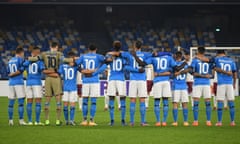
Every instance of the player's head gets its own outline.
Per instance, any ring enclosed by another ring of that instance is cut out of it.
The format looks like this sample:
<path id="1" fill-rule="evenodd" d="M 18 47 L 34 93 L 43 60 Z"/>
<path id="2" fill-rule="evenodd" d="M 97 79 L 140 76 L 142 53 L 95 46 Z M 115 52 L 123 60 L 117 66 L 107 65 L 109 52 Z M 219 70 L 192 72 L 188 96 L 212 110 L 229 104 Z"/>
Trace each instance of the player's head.
<path id="1" fill-rule="evenodd" d="M 95 44 L 89 44 L 88 48 L 90 52 L 96 52 L 97 50 L 97 48 Z"/>
<path id="2" fill-rule="evenodd" d="M 135 42 L 135 47 L 137 50 L 141 49 L 142 45 L 142 42 L 138 40 Z"/>
<path id="3" fill-rule="evenodd" d="M 175 54 L 176 60 L 181 60 L 182 58 L 182 52 L 181 51 L 177 51 Z"/>
<path id="4" fill-rule="evenodd" d="M 16 56 L 24 57 L 24 49 L 22 48 L 17 48 L 15 52 L 16 54 Z"/>
<path id="5" fill-rule="evenodd" d="M 39 47 L 34 47 L 31 52 L 31 55 L 34 56 L 38 56 L 40 53 L 41 52 Z"/>
<path id="6" fill-rule="evenodd" d="M 69 51 L 67 54 L 68 58 L 74 58 L 76 56 L 74 52 L 73 51 Z"/>
<path id="7" fill-rule="evenodd" d="M 57 42 L 52 42 L 50 47 L 51 49 L 51 51 L 58 51 L 59 46 Z"/>
<path id="8" fill-rule="evenodd" d="M 226 53 L 225 52 L 224 50 L 217 50 L 217 55 L 221 55 Z"/>
<path id="9" fill-rule="evenodd" d="M 198 54 L 204 54 L 205 52 L 205 47 L 198 47 Z"/>
<path id="10" fill-rule="evenodd" d="M 114 41 L 113 44 L 114 51 L 120 51 L 121 47 L 122 46 L 120 41 L 116 40 L 118 41 Z"/>
<path id="11" fill-rule="evenodd" d="M 184 57 L 186 61 L 189 61 L 190 59 L 190 55 L 189 51 L 185 50 L 184 53 Z"/>

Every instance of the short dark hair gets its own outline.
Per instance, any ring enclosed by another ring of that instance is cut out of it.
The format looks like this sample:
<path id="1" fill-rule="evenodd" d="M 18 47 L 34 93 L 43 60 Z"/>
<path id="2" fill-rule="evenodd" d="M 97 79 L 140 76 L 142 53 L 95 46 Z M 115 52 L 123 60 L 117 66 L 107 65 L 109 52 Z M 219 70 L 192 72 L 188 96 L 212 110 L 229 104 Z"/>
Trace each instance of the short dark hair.
<path id="1" fill-rule="evenodd" d="M 225 54 L 225 51 L 223 50 L 217 50 L 217 54 Z"/>
<path id="2" fill-rule="evenodd" d="M 188 50 L 184 50 L 184 54 L 186 55 L 190 55 L 190 52 Z"/>
<path id="3" fill-rule="evenodd" d="M 37 47 L 33 47 L 32 51 L 36 50 L 40 50 L 40 48 L 36 46 Z"/>
<path id="4" fill-rule="evenodd" d="M 58 43 L 56 42 L 52 42 L 51 44 L 51 48 L 52 47 L 54 48 L 58 46 Z"/>
<path id="5" fill-rule="evenodd" d="M 67 54 L 68 57 L 74 57 L 75 55 L 76 54 L 72 51 L 69 51 Z"/>
<path id="6" fill-rule="evenodd" d="M 17 48 L 15 52 L 17 53 L 15 54 L 19 54 L 25 51 L 24 50 L 23 48 L 22 48 Z"/>
<path id="7" fill-rule="evenodd" d="M 182 52 L 180 51 L 178 51 L 175 53 L 176 57 L 182 57 Z"/>
<path id="8" fill-rule="evenodd" d="M 88 49 L 92 51 L 97 49 L 96 45 L 94 44 L 89 44 L 88 48 L 90 48 Z"/>
<path id="9" fill-rule="evenodd" d="M 198 53 L 203 54 L 205 53 L 205 47 L 198 47 Z"/>
<path id="10" fill-rule="evenodd" d="M 136 48 L 141 48 L 142 46 L 142 42 L 138 40 L 137 40 L 135 44 Z"/>
<path id="11" fill-rule="evenodd" d="M 120 41 L 114 41 L 113 43 L 113 47 L 115 51 L 119 51 L 121 49 L 121 45 L 122 46 Z"/>

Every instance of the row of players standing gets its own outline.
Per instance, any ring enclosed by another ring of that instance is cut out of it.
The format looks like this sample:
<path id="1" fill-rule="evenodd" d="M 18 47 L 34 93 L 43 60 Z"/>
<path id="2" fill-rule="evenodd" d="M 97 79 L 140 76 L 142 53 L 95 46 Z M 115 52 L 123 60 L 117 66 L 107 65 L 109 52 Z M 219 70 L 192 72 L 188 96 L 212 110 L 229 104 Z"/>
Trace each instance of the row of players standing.
<path id="1" fill-rule="evenodd" d="M 183 103 L 184 126 L 188 126 L 188 111 L 187 107 L 188 99 L 186 80 L 186 74 L 190 72 L 194 77 L 194 85 L 193 89 L 194 107 L 193 106 L 194 119 L 193 126 L 198 126 L 198 106 L 200 97 L 203 96 L 205 100 L 207 120 L 206 125 L 211 126 L 210 84 L 210 80 L 213 67 L 218 74 L 218 90 L 217 94 L 218 106 L 218 119 L 217 126 L 221 126 L 223 101 L 226 95 L 229 102 L 231 120 L 231 125 L 235 125 L 234 120 L 234 107 L 233 84 L 236 78 L 236 67 L 234 61 L 224 55 L 224 51 L 218 51 L 218 56 L 214 60 L 210 60 L 204 56 L 205 48 L 199 46 L 197 56 L 193 60 L 189 67 L 186 62 L 182 61 L 182 54 L 179 52 L 176 53 L 176 61 L 172 58 L 171 54 L 162 52 L 152 54 L 141 52 L 141 47 L 142 43 L 138 40 L 135 44 L 135 49 L 132 53 L 120 51 L 122 44 L 118 41 L 114 41 L 114 51 L 110 52 L 104 57 L 96 53 L 97 49 L 95 45 L 89 45 L 89 53 L 77 58 L 73 54 L 69 53 L 69 58 L 62 59 L 61 53 L 57 52 L 57 44 L 52 45 L 50 52 L 43 53 L 40 59 L 37 54 L 32 56 L 24 65 L 30 67 L 37 63 L 44 63 L 43 68 L 39 68 L 40 73 L 42 69 L 47 76 L 45 82 L 46 92 L 45 113 L 46 125 L 50 125 L 49 116 L 49 104 L 52 95 L 56 96 L 57 106 L 57 116 L 56 125 L 60 125 L 61 103 L 61 80 L 60 75 L 63 75 L 63 88 L 64 114 L 66 122 L 75 126 L 74 120 L 75 104 L 77 98 L 76 89 L 76 80 L 77 70 L 81 71 L 83 83 L 82 92 L 83 102 L 82 104 L 83 118 L 81 125 L 97 125 L 94 121 L 96 107 L 97 97 L 99 97 L 99 81 L 98 74 L 102 72 L 110 65 L 111 72 L 108 87 L 107 94 L 110 98 L 109 103 L 110 121 L 110 125 L 114 125 L 114 99 L 117 92 L 120 97 L 121 107 L 121 121 L 122 125 L 126 125 L 125 119 L 126 107 L 126 89 L 125 84 L 124 71 L 130 71 L 130 77 L 129 93 L 130 101 L 130 125 L 134 125 L 134 117 L 137 97 L 139 97 L 140 103 L 141 126 L 147 126 L 145 118 L 146 111 L 145 100 L 147 94 L 145 66 L 149 64 L 153 64 L 154 73 L 155 77 L 153 81 L 154 83 L 152 91 L 154 98 L 154 110 L 156 118 L 156 126 L 166 126 L 168 114 L 169 104 L 168 98 L 172 97 L 169 79 L 170 75 L 174 75 L 173 88 L 174 92 L 173 97 L 173 108 L 174 126 L 178 125 L 177 121 L 178 111 L 177 106 L 179 102 Z M 22 98 L 15 93 L 19 99 L 19 104 L 20 124 L 24 122 L 21 112 L 23 108 Z M 13 124 L 11 112 L 13 98 L 9 97 L 9 124 Z M 160 121 L 160 101 L 161 97 L 163 102 L 163 117 Z M 87 119 L 88 113 L 88 104 L 89 96 L 91 102 L 89 123 Z M 39 110 L 39 101 L 36 101 L 36 115 Z M 17 78 L 10 70 L 10 79 Z M 70 102 L 70 122 L 68 116 L 68 105 Z M 39 118 L 36 117 L 36 124 L 40 123 Z M 59 67 L 61 59 L 64 63 Z M 22 70 L 18 70 L 14 72 L 21 73 Z M 210 63 L 214 64 L 211 68 Z M 27 74 L 31 74 L 30 70 Z M 11 59 L 9 63 L 11 66 Z M 27 76 L 29 80 L 30 75 Z M 34 90 L 32 85 L 32 92 Z"/>

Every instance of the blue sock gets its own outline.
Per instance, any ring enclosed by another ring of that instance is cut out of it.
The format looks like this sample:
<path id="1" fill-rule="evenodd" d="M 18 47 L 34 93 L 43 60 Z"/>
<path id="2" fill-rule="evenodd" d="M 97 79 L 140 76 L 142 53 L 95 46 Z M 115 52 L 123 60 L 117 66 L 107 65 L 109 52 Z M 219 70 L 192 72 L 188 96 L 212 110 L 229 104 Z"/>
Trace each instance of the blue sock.
<path id="1" fill-rule="evenodd" d="M 183 108 L 183 114 L 184 122 L 187 122 L 188 120 L 188 109 L 187 108 Z"/>
<path id="2" fill-rule="evenodd" d="M 126 100 L 124 99 L 122 99 L 120 100 L 121 104 L 121 119 L 124 120 L 125 120 L 126 110 Z"/>
<path id="3" fill-rule="evenodd" d="M 75 111 L 75 106 L 71 106 L 70 109 L 70 121 L 74 121 Z"/>
<path id="4" fill-rule="evenodd" d="M 15 101 L 14 99 L 9 99 L 8 110 L 9 121 L 10 120 L 14 119 L 13 118 L 14 105 Z"/>
<path id="5" fill-rule="evenodd" d="M 163 122 L 166 122 L 168 115 L 168 108 L 169 110 L 168 105 L 168 99 L 163 99 Z"/>
<path id="6" fill-rule="evenodd" d="M 110 99 L 109 102 L 109 107 L 110 119 L 113 120 L 114 120 L 114 99 Z"/>
<path id="7" fill-rule="evenodd" d="M 65 121 L 68 122 L 69 118 L 68 120 L 68 106 L 64 106 L 64 109 L 63 107 Z"/>
<path id="8" fill-rule="evenodd" d="M 154 102 L 154 111 L 157 123 L 158 122 L 160 122 L 160 99 L 155 99 Z"/>
<path id="9" fill-rule="evenodd" d="M 41 103 L 39 102 L 37 102 L 35 106 L 36 120 L 36 122 L 40 122 L 41 106 Z"/>
<path id="10" fill-rule="evenodd" d="M 27 103 L 27 109 L 28 121 L 31 122 L 32 122 L 32 103 Z"/>
<path id="11" fill-rule="evenodd" d="M 217 104 L 217 109 L 218 107 L 217 111 L 218 117 L 218 122 L 222 122 L 223 106 L 225 104 L 222 104 L 224 103 L 219 101 Z"/>
<path id="12" fill-rule="evenodd" d="M 96 110 L 96 104 L 97 98 L 93 97 L 92 99 L 91 97 L 91 104 L 90 115 L 90 119 L 93 120 L 95 116 Z"/>
<path id="13" fill-rule="evenodd" d="M 86 120 L 87 120 L 88 108 L 88 97 L 84 97 L 82 98 L 83 102 L 82 109 L 83 115 L 83 119 Z"/>
<path id="14" fill-rule="evenodd" d="M 194 121 L 198 121 L 198 114 L 199 108 L 198 110 L 199 102 L 200 101 L 194 101 L 193 109 Z"/>
<path id="15" fill-rule="evenodd" d="M 231 122 L 234 121 L 235 117 L 235 109 L 234 102 L 232 101 L 230 101 L 228 102 L 230 115 Z"/>
<path id="16" fill-rule="evenodd" d="M 19 119 L 23 119 L 24 113 L 24 104 L 25 98 L 19 98 L 18 101 L 18 107 Z"/>
<path id="17" fill-rule="evenodd" d="M 135 111 L 136 103 L 134 102 L 130 102 L 130 122 L 133 123 L 134 123 L 134 119 Z"/>
<path id="18" fill-rule="evenodd" d="M 211 110 L 211 105 L 210 101 L 207 101 L 205 102 L 206 110 L 207 121 L 210 121 L 211 119 L 211 112 L 212 108 Z"/>
<path id="19" fill-rule="evenodd" d="M 140 102 L 140 109 L 141 119 L 141 123 L 145 123 L 146 122 L 145 118 L 146 110 L 145 102 Z"/>
<path id="20" fill-rule="evenodd" d="M 173 108 L 173 110 L 172 110 L 174 122 L 177 122 L 178 116 L 178 108 Z"/>

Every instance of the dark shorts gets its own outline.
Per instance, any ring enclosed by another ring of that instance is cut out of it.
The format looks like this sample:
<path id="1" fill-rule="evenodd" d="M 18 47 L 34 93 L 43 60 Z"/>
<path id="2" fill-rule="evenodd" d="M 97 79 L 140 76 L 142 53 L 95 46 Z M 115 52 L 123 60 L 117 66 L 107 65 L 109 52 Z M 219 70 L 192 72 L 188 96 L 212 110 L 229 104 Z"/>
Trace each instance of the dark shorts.
<path id="1" fill-rule="evenodd" d="M 188 89 L 188 94 L 191 94 L 192 93 L 193 83 L 194 82 L 187 82 L 187 87 L 188 87 L 187 91 Z"/>
<path id="2" fill-rule="evenodd" d="M 78 96 L 80 96 L 81 98 L 82 94 L 82 84 L 77 84 L 77 88 Z"/>
<path id="3" fill-rule="evenodd" d="M 147 80 L 147 93 L 149 94 L 151 92 L 153 84 L 153 81 L 151 80 Z"/>

